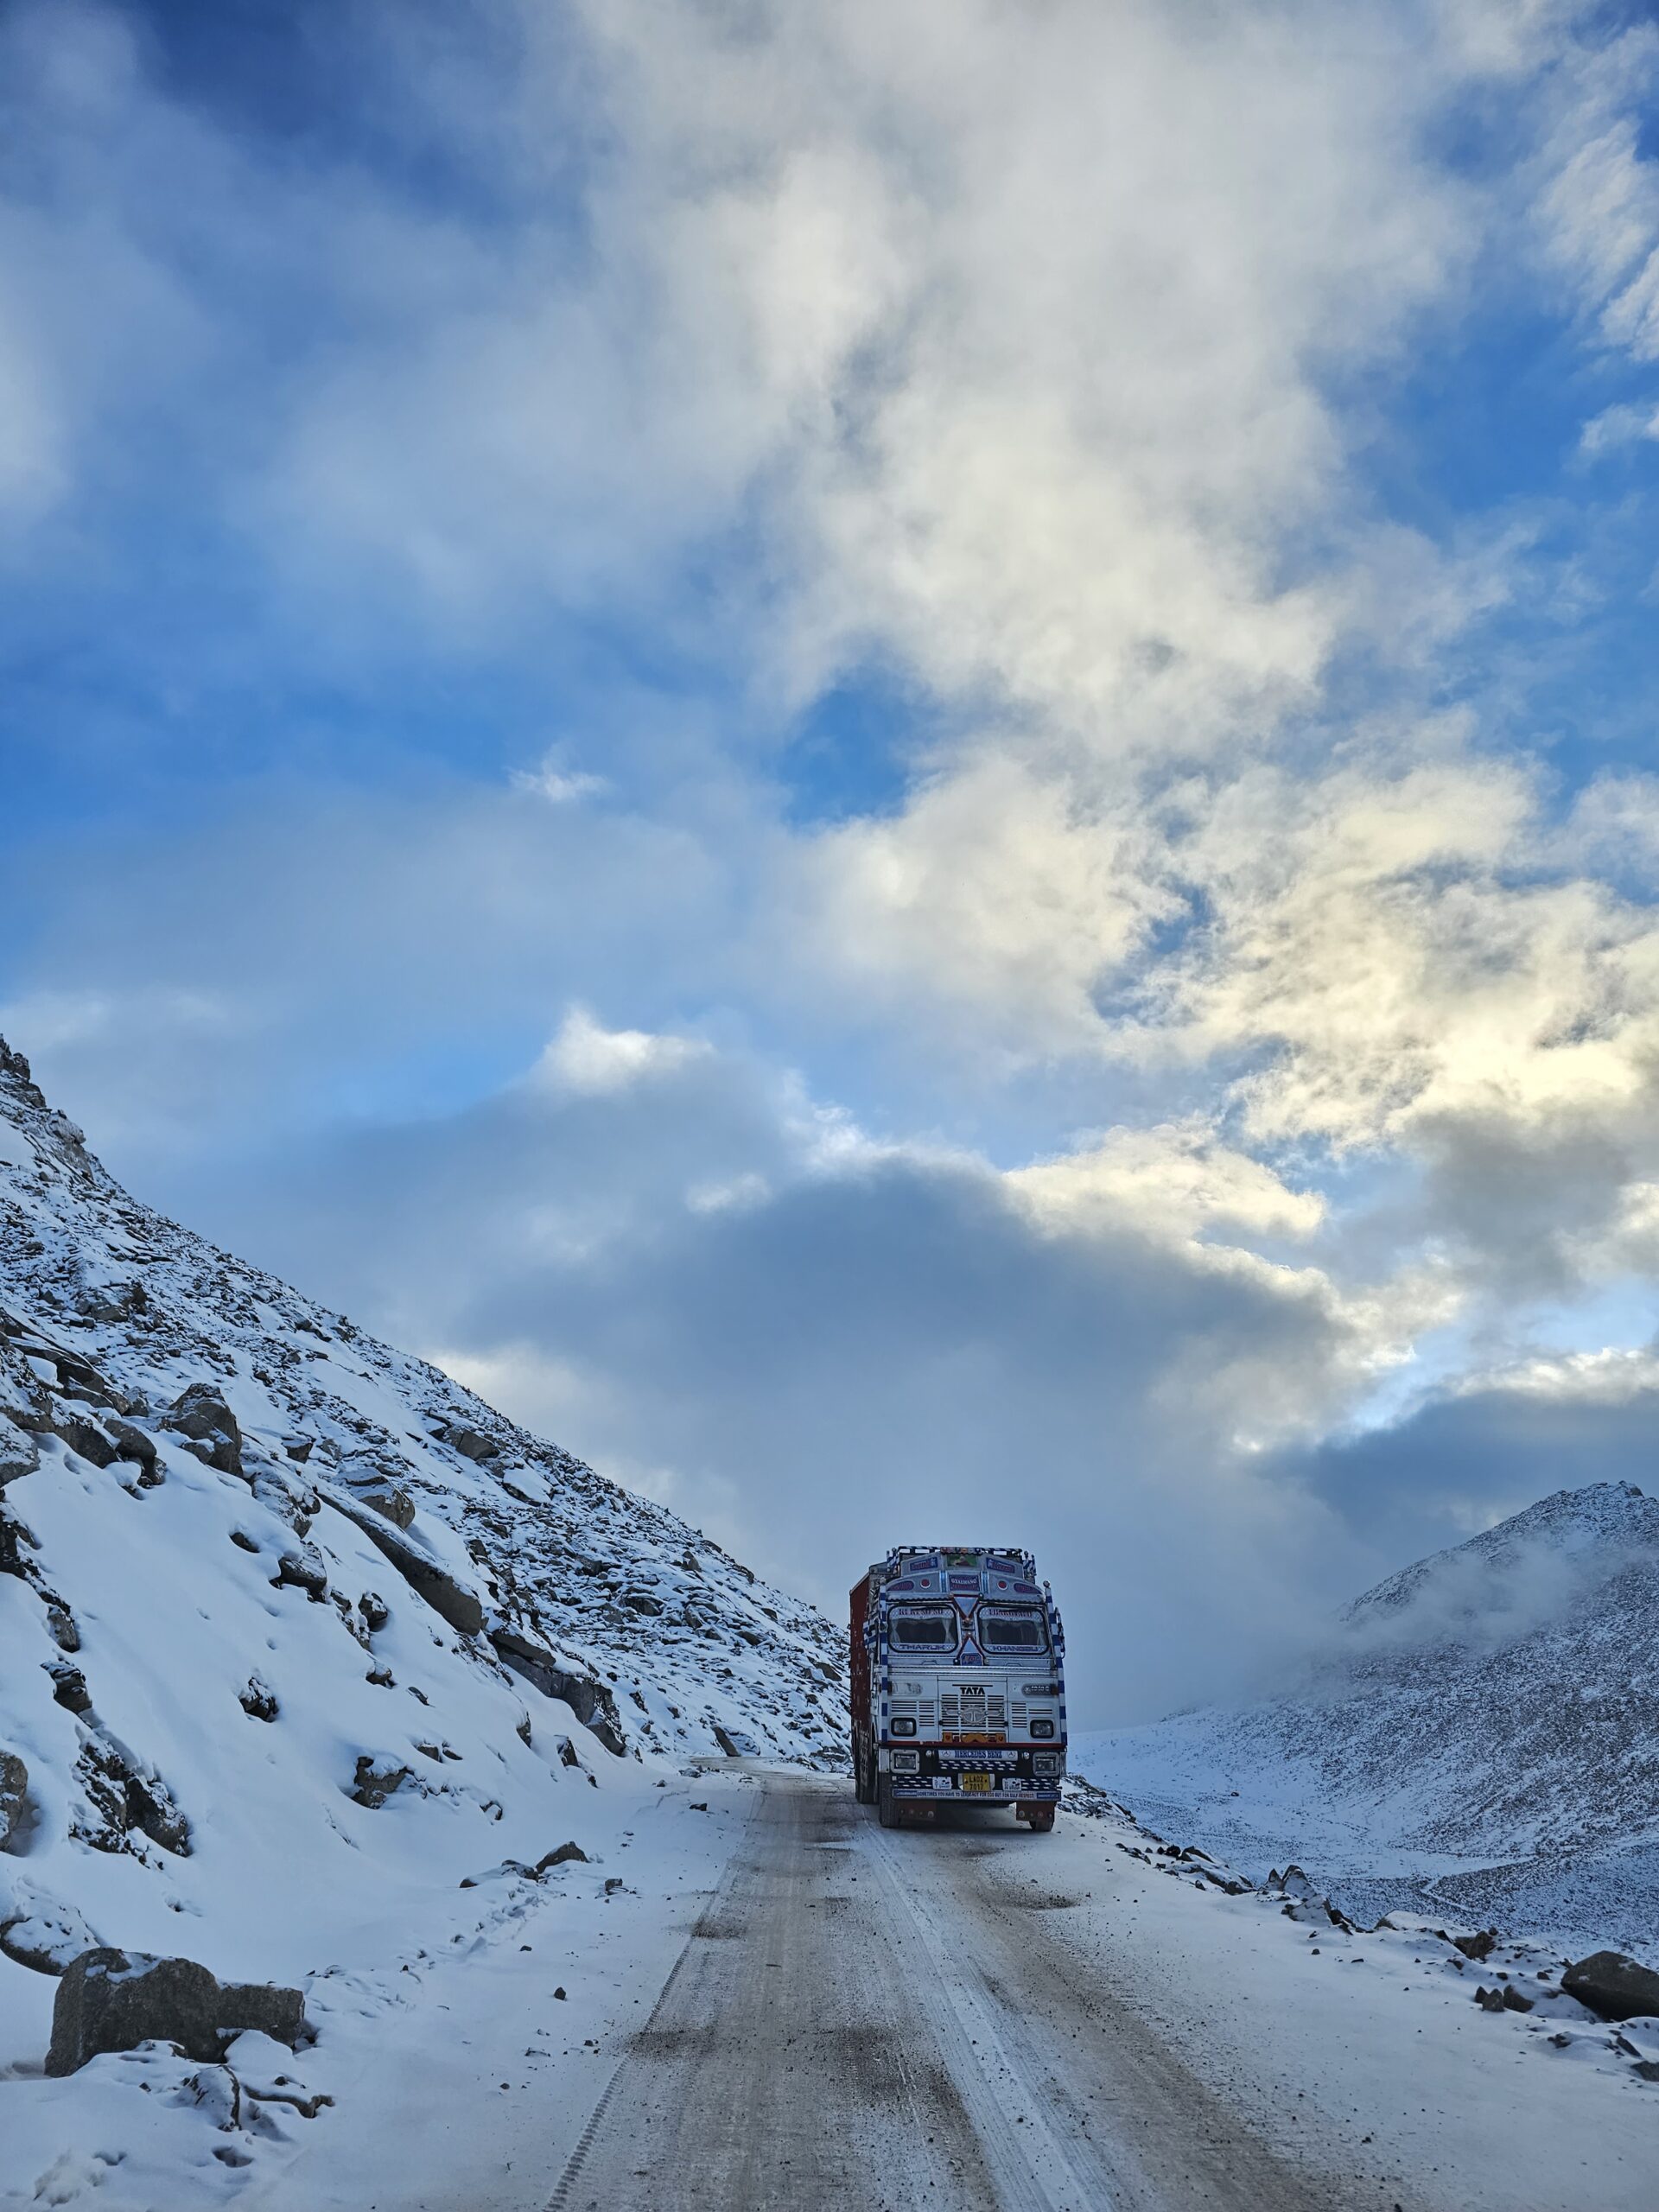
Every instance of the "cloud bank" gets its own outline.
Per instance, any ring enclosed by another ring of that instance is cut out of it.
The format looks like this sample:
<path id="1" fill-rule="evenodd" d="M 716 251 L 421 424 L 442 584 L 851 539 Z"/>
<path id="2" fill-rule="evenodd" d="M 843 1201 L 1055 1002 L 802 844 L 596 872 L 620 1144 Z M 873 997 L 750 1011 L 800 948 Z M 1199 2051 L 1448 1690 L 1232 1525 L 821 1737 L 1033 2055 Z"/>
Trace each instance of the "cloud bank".
<path id="1" fill-rule="evenodd" d="M 0 638 L 15 675 L 0 1020 L 118 1167 L 151 1194 L 456 1369 L 821 1598 L 896 1537 L 984 1527 L 1075 1563 L 1096 1596 L 1078 1663 L 1097 1718 L 1146 1712 L 1278 1654 L 1323 1608 L 1394 1564 L 1563 1482 L 1626 1471 L 1642 1393 L 1583 1383 L 1649 1359 L 1659 1189 L 1659 804 L 1638 647 L 1649 619 L 1659 180 L 1641 130 L 1659 39 L 1588 7 L 1082 4 L 800 10 L 645 0 L 445 9 L 297 6 L 256 54 L 166 9 L 20 6 L 0 29 L 0 554 L 16 586 Z"/>

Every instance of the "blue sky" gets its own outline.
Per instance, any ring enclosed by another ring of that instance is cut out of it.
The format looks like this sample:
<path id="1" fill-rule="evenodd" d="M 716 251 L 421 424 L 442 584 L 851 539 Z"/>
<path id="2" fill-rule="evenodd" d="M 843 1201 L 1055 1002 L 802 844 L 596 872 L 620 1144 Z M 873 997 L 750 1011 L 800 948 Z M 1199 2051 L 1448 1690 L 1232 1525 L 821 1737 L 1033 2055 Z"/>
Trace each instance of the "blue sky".
<path id="1" fill-rule="evenodd" d="M 0 21 L 0 1027 L 135 1189 L 421 1351 L 826 1602 L 893 1534 L 983 1529 L 1087 1562 L 1103 1595 L 1078 1663 L 1096 1718 L 1147 1712 L 1274 1661 L 1363 1581 L 1563 1484 L 1624 1473 L 1659 1383 L 1651 1282 L 1659 1251 L 1659 798 L 1652 745 L 1659 494 L 1659 34 L 1641 10 L 1457 0 L 1175 10 L 1150 0 L 799 10 L 646 1 L 205 7 L 19 4 Z"/>

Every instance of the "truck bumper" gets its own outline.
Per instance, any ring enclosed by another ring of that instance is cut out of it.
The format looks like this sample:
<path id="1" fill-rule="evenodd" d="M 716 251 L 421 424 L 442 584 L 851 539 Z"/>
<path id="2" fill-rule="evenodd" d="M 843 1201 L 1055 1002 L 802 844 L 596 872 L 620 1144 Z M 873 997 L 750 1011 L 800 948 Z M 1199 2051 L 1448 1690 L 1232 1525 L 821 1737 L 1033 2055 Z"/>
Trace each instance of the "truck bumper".
<path id="1" fill-rule="evenodd" d="M 1065 1769 L 1065 1746 L 1043 1747 L 1038 1755 L 1026 1748 L 986 1751 L 948 1749 L 923 1745 L 913 1747 L 918 1766 L 911 1771 L 889 1765 L 890 1750 L 884 1751 L 881 1763 L 895 1800 L 913 1807 L 923 1802 L 994 1805 L 1058 1804 Z M 1055 1771 L 1033 1772 L 1033 1756 L 1055 1760 Z M 912 1747 L 900 1746 L 901 1756 Z"/>

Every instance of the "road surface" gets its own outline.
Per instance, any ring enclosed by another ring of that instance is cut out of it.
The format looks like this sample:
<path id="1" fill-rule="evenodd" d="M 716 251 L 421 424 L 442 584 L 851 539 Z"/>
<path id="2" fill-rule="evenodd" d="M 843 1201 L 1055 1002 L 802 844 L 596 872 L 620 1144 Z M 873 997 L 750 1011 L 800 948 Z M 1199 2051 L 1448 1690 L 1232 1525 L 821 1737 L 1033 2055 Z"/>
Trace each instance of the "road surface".
<path id="1" fill-rule="evenodd" d="M 1321 2177 L 1300 2161 L 1294 2141 L 1263 2141 L 1126 1997 L 1087 1968 L 1057 1931 L 1071 1899 L 1045 1880 L 1046 1840 L 991 1811 L 957 1814 L 950 1826 L 883 1833 L 843 1783 L 768 1776 L 752 1821 L 645 2024 L 633 2035 L 545 2205 L 549 2212 L 816 2212 L 817 2207 L 940 2212 L 1351 2212 L 1393 2202 L 1354 2175 Z"/>

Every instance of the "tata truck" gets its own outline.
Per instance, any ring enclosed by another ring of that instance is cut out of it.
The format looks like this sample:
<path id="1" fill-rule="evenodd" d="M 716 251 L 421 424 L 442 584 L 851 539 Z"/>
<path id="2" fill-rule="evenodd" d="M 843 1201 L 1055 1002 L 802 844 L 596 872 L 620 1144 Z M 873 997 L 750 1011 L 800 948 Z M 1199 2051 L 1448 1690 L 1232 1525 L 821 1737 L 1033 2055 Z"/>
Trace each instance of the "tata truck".
<path id="1" fill-rule="evenodd" d="M 852 1748 L 857 1801 L 875 1806 L 882 1827 L 934 1817 L 941 1806 L 1008 1806 L 1037 1833 L 1052 1828 L 1065 1763 L 1066 1730 L 1061 1622 L 1047 1583 L 1039 1582 L 1032 1554 L 989 1548 L 898 1548 L 871 1567 L 850 1591 Z"/>

